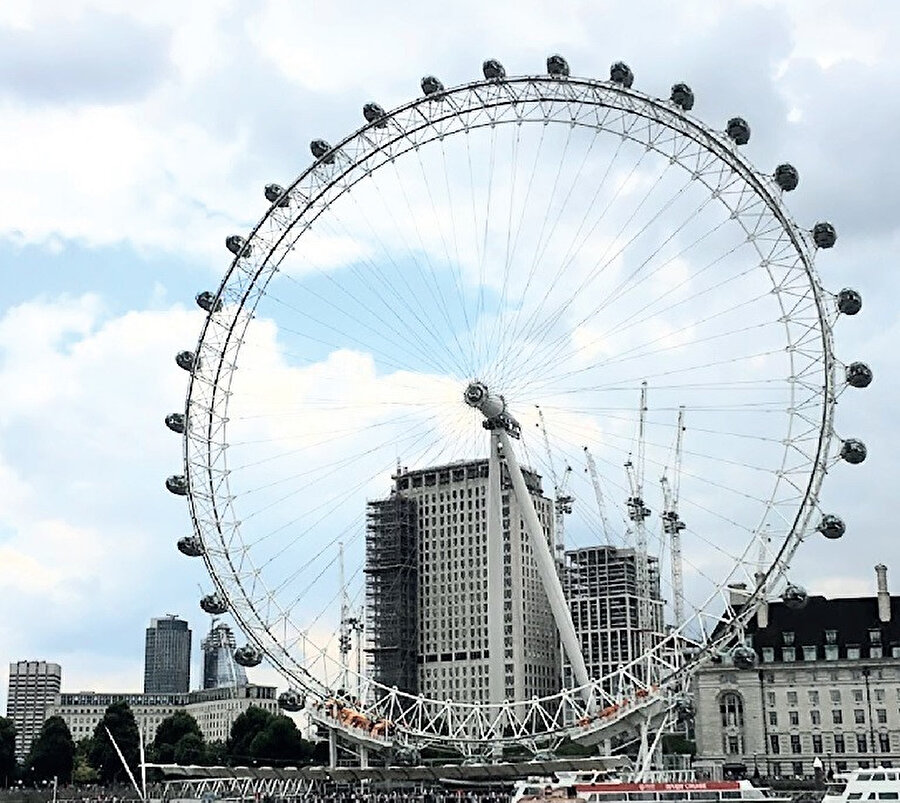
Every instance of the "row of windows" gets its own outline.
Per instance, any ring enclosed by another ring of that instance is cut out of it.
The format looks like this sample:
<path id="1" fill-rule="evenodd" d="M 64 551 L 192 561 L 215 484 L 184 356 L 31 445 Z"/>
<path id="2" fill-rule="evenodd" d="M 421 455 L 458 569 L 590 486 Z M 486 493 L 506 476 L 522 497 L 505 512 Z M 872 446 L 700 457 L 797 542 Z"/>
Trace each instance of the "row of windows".
<path id="1" fill-rule="evenodd" d="M 800 660 L 811 662 L 819 660 L 823 653 L 825 661 L 840 661 L 839 646 L 835 644 L 825 644 L 822 653 L 817 645 L 804 645 L 798 654 L 798 647 L 786 646 L 781 648 L 781 660 L 785 663 L 791 663 Z M 845 659 L 850 660 L 860 660 L 863 656 L 861 646 L 846 646 L 845 651 Z M 866 658 L 879 659 L 885 657 L 885 650 L 881 645 L 872 645 L 868 647 Z M 761 651 L 763 663 L 770 663 L 775 661 L 775 647 L 763 647 Z M 894 658 L 900 658 L 900 645 L 892 645 L 890 649 L 890 656 Z"/>
<path id="2" fill-rule="evenodd" d="M 853 709 L 853 720 L 855 724 L 866 724 L 865 709 Z M 813 709 L 809 712 L 810 724 L 814 726 L 821 726 L 821 711 Z M 875 721 L 879 724 L 887 724 L 887 710 L 879 707 L 875 712 Z M 831 709 L 831 724 L 843 724 L 843 711 L 839 709 Z M 788 711 L 788 724 L 792 726 L 800 726 L 800 716 L 798 711 Z M 768 717 L 770 726 L 778 726 L 778 711 L 768 711 Z"/>
<path id="3" fill-rule="evenodd" d="M 807 700 L 810 706 L 819 706 L 821 699 L 819 690 L 807 690 Z M 877 703 L 883 703 L 886 698 L 886 690 L 882 688 L 877 688 L 870 691 L 872 699 Z M 798 691 L 793 690 L 787 690 L 786 695 L 787 706 L 797 706 L 799 701 Z M 832 704 L 840 704 L 842 700 L 842 689 L 829 689 L 829 698 Z M 863 703 L 865 699 L 863 688 L 855 688 L 851 690 L 852 699 L 853 703 Z M 774 707 L 777 699 L 776 692 L 770 690 L 767 694 L 767 705 Z M 900 686 L 895 689 L 897 702 L 900 702 Z"/>
<path id="4" fill-rule="evenodd" d="M 841 754 L 848 752 L 848 741 L 852 745 L 854 736 L 856 753 L 880 752 L 887 753 L 891 751 L 891 741 L 890 734 L 885 732 L 875 734 L 857 733 L 852 735 L 832 734 L 832 753 Z M 803 753 L 801 735 L 791 734 L 786 741 L 784 736 L 777 734 L 769 734 L 769 749 L 772 754 L 777 755 L 781 753 L 783 744 L 794 754 Z M 811 740 L 811 752 L 821 754 L 823 750 L 823 734 L 813 734 Z"/>

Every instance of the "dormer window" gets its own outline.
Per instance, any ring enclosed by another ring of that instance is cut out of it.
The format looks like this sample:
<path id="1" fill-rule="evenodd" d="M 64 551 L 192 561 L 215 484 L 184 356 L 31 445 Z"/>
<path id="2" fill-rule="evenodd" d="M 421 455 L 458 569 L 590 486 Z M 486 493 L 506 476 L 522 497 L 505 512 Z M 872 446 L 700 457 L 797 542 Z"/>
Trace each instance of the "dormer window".
<path id="1" fill-rule="evenodd" d="M 783 641 L 784 646 L 794 646 L 794 632 L 790 631 L 783 631 L 782 635 Z"/>
<path id="2" fill-rule="evenodd" d="M 878 629 L 869 629 L 869 640 L 870 644 L 874 644 L 878 645 L 881 644 L 881 631 Z"/>
<path id="3" fill-rule="evenodd" d="M 837 630 L 825 630 L 825 638 L 826 644 L 837 644 Z"/>

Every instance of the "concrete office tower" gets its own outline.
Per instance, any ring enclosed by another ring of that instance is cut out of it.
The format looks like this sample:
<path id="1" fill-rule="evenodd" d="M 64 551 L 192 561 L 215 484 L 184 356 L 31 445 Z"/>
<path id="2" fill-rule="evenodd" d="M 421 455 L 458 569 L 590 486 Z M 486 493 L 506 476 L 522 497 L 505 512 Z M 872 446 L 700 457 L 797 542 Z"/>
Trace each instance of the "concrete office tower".
<path id="1" fill-rule="evenodd" d="M 649 603 L 650 620 L 646 623 L 641 622 L 638 589 L 637 555 L 634 549 L 604 545 L 567 550 L 566 592 L 575 628 L 581 643 L 582 652 L 590 677 L 597 678 L 608 675 L 642 654 L 642 643 L 658 643 L 663 633 L 663 602 L 661 598 L 658 560 L 654 557 L 648 557 Z M 649 636 L 645 642 L 641 639 L 645 630 Z"/>
<path id="2" fill-rule="evenodd" d="M 187 622 L 174 615 L 168 615 L 163 618 L 154 618 L 146 632 L 144 682 L 144 693 L 180 693 L 190 691 L 191 632 Z"/>
<path id="3" fill-rule="evenodd" d="M 558 638 L 549 603 L 540 581 L 521 512 L 510 483 L 505 463 L 501 462 L 500 501 L 503 548 L 503 598 L 496 602 L 502 607 L 503 655 L 491 657 L 488 645 L 487 509 L 489 460 L 484 459 L 410 471 L 403 468 L 395 477 L 390 511 L 384 502 L 371 504 L 366 563 L 368 615 L 377 620 L 379 612 L 402 611 L 402 605 L 390 595 L 407 593 L 410 581 L 416 583 L 417 692 L 429 698 L 489 702 L 489 667 L 497 661 L 502 669 L 502 692 L 505 699 L 526 700 L 558 691 L 560 677 Z M 393 587 L 382 579 L 376 591 L 376 577 L 389 565 L 387 542 L 407 540 L 410 527 L 415 527 L 416 574 L 406 571 Z M 553 544 L 553 503 L 542 494 L 540 476 L 526 469 L 523 475 L 549 543 Z M 378 633 L 391 630 L 372 620 L 367 627 L 376 675 L 380 651 L 391 645 L 379 641 Z"/>
<path id="4" fill-rule="evenodd" d="M 230 687 L 243 687 L 249 685 L 245 669 L 234 661 L 234 652 L 236 648 L 236 642 L 233 632 L 229 626 L 214 619 L 209 633 L 201 642 L 203 658 L 203 668 L 202 689 Z"/>
<path id="5" fill-rule="evenodd" d="M 60 691 L 61 681 L 61 668 L 59 664 L 42 661 L 21 661 L 9 664 L 9 677 L 7 707 L 7 717 L 13 721 L 17 730 L 15 749 L 17 759 L 21 761 L 26 757 L 47 716 L 47 710 L 53 703 Z"/>

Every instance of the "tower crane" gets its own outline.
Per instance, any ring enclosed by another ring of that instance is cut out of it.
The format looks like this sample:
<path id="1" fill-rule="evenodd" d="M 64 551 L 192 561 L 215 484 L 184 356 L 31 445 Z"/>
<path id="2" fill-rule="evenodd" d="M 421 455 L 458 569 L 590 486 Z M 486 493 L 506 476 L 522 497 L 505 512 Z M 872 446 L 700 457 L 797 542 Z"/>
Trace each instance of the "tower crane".
<path id="1" fill-rule="evenodd" d="M 536 405 L 539 421 L 537 425 L 541 430 L 550 473 L 554 488 L 554 501 L 556 544 L 556 548 L 558 552 L 557 560 L 561 564 L 565 545 L 564 530 L 565 526 L 564 516 L 572 513 L 574 498 L 566 492 L 572 469 L 570 465 L 566 465 L 561 477 L 557 475 L 553 461 L 547 429 L 543 412 L 540 407 Z"/>
<path id="2" fill-rule="evenodd" d="M 671 579 L 673 595 L 674 626 L 679 627 L 684 621 L 685 611 L 682 558 L 680 533 L 686 526 L 679 516 L 678 510 L 684 425 L 684 405 L 678 411 L 675 446 L 672 469 L 670 479 L 668 468 L 664 469 L 660 482 L 662 488 L 664 509 L 661 514 L 664 533 L 670 538 L 671 562 Z"/>
<path id="3" fill-rule="evenodd" d="M 604 538 L 607 544 L 611 544 L 611 539 L 612 531 L 607 517 L 604 497 L 596 465 L 592 455 L 587 446 L 583 446 L 587 468 L 593 487 L 601 522 Z"/>
<path id="4" fill-rule="evenodd" d="M 630 490 L 630 495 L 627 501 L 628 514 L 634 528 L 635 542 L 636 580 L 638 602 L 638 621 L 642 652 L 648 651 L 651 645 L 650 639 L 651 625 L 650 585 L 647 546 L 647 535 L 645 521 L 651 512 L 644 502 L 643 489 L 645 445 L 645 430 L 647 406 L 647 384 L 645 380 L 641 386 L 637 447 L 634 462 L 630 457 L 624 462 Z"/>

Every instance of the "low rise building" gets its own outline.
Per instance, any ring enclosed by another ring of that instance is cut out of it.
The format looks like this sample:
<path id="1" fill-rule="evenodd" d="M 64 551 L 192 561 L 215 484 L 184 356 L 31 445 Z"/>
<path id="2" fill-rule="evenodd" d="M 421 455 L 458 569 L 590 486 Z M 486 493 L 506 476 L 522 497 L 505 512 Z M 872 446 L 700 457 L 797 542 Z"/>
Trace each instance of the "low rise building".
<path id="1" fill-rule="evenodd" d="M 182 693 L 160 694 L 97 693 L 93 692 L 59 693 L 47 710 L 46 716 L 58 715 L 65 720 L 75 741 L 92 736 L 97 725 L 102 719 L 107 707 L 113 703 L 125 701 L 131 709 L 145 742 L 153 741 L 159 723 L 179 710 L 185 710 L 195 718 L 206 741 L 226 740 L 235 719 L 251 706 L 256 706 L 275 714 L 279 712 L 275 687 L 248 685 L 240 687 L 216 688 Z"/>
<path id="2" fill-rule="evenodd" d="M 697 749 L 696 766 L 716 776 L 727 766 L 771 777 L 813 775 L 813 761 L 820 758 L 827 773 L 869 766 L 900 766 L 900 597 L 888 595 L 886 567 L 877 566 L 877 593 L 874 597 L 829 599 L 812 595 L 801 609 L 779 601 L 762 606 L 746 630 L 746 642 L 757 654 L 757 666 L 751 670 L 739 670 L 725 657 L 718 663 L 710 662 L 698 671 L 694 679 Z"/>

